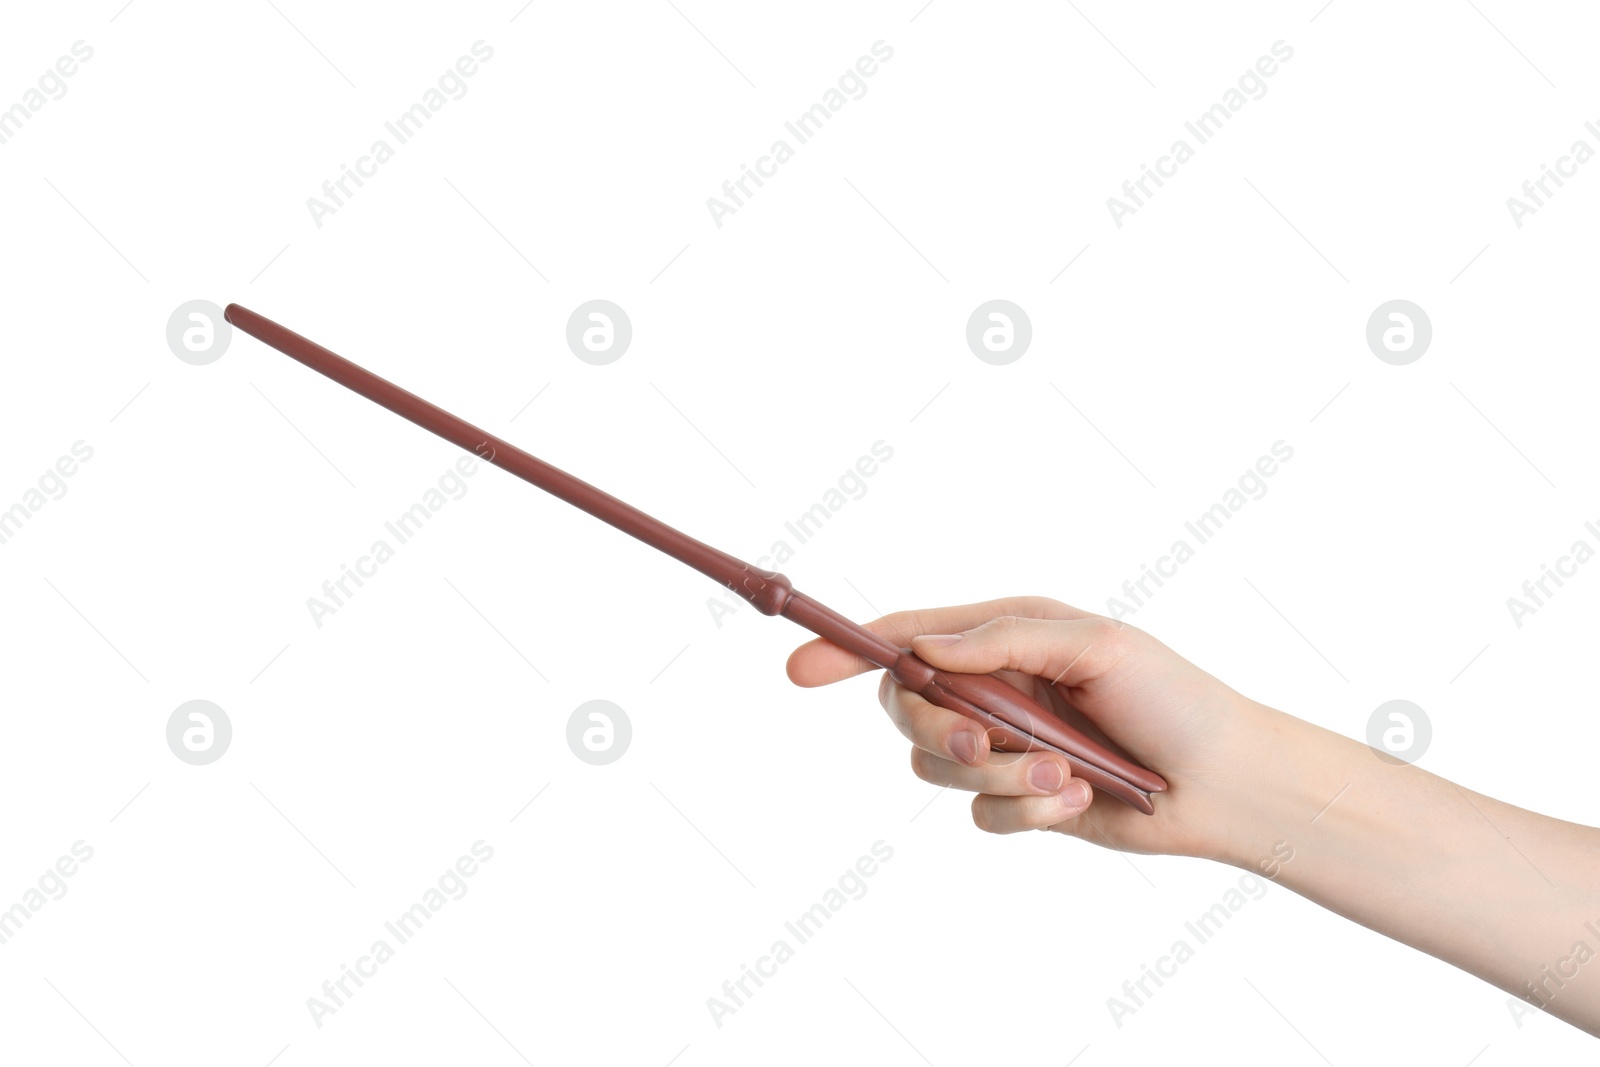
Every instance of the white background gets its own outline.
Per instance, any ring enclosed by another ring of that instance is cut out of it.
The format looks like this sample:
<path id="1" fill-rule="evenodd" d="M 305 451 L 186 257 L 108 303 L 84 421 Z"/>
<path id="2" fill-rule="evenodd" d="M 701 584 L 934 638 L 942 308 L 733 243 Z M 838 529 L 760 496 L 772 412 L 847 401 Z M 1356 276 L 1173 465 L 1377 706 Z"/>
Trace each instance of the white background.
<path id="1" fill-rule="evenodd" d="M 1600 519 L 1593 481 L 1593 253 L 1600 163 L 1589 164 L 1519 229 L 1505 203 L 1600 118 L 1592 13 L 1577 4 L 1070 5 L 633 3 L 272 4 L 115 0 L 10 10 L 0 39 L 0 106 L 11 106 L 79 39 L 94 55 L 0 151 L 5 343 L 0 508 L 14 504 L 80 439 L 94 454 L 0 551 L 6 678 L 0 907 L 11 906 L 80 839 L 94 854 L 0 951 L 6 1062 L 112 1064 L 933 1062 L 1126 1063 L 1197 1054 L 1246 1062 L 1507 1064 L 1590 1055 L 1590 1039 L 1547 1017 L 1515 1022 L 1504 993 L 1270 886 L 1120 1028 L 1106 1004 L 1240 879 L 1230 867 L 1101 851 L 1054 835 L 986 836 L 971 826 L 965 798 L 918 782 L 867 678 L 802 692 L 781 671 L 802 631 L 745 609 L 714 625 L 715 585 L 491 467 L 319 629 L 305 605 L 451 466 L 458 452 L 238 333 L 213 365 L 180 363 L 165 343 L 167 316 L 189 299 L 245 303 L 729 552 L 756 558 L 880 439 L 894 456 L 784 569 L 801 588 L 851 616 L 1033 592 L 1098 610 L 1280 439 L 1294 458 L 1132 621 L 1249 695 L 1355 737 L 1383 700 L 1415 700 L 1434 725 L 1422 765 L 1474 789 L 1578 822 L 1596 822 L 1593 658 L 1600 566 L 1588 567 L 1518 629 L 1505 602 Z M 1280 39 L 1294 58 L 1120 230 L 1105 204 Z M 313 1023 L 307 1002 L 480 839 L 494 858 L 337 1013 Z M 719 1028 L 705 1006 L 880 839 L 894 856 L 797 956 Z M 305 205 L 481 39 L 494 57 L 320 229 Z M 881 39 L 894 57 L 720 229 L 705 205 Z M 568 314 L 593 297 L 625 307 L 635 339 L 614 365 L 588 366 L 565 347 Z M 1033 345 L 1011 366 L 980 363 L 963 338 L 972 309 L 997 297 L 1027 309 Z M 572 709 L 601 697 L 627 710 L 633 745 L 609 767 L 580 763 L 564 740 Z M 1417 363 L 1388 366 L 1364 342 L 1368 314 L 1396 297 L 1426 309 L 1435 339 Z M 219 762 L 190 767 L 166 748 L 168 715 L 196 697 L 225 708 L 235 736 Z"/>

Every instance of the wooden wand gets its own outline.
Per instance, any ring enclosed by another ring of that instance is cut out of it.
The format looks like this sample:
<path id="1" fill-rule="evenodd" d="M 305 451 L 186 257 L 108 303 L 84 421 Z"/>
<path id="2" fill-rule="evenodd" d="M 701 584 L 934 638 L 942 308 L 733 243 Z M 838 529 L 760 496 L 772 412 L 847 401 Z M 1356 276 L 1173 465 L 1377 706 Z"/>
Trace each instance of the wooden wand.
<path id="1" fill-rule="evenodd" d="M 907 648 L 899 648 L 797 590 L 786 576 L 760 569 L 701 542 L 442 409 L 272 321 L 237 304 L 229 304 L 224 315 L 232 325 L 347 388 L 692 567 L 746 599 L 762 614 L 783 616 L 836 645 L 889 672 L 895 681 L 937 705 L 960 713 L 986 726 L 993 748 L 1010 752 L 1051 750 L 1066 758 L 1074 775 L 1147 814 L 1155 813 L 1150 794 L 1166 789 L 1164 779 L 1082 734 L 1012 685 L 993 675 L 975 675 L 938 671 Z"/>

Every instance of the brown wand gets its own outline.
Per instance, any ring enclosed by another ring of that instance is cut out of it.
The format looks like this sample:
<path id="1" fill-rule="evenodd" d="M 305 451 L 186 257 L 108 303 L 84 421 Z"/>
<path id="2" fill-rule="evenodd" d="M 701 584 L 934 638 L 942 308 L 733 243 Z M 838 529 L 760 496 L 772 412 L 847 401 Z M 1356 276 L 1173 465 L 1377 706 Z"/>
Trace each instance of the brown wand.
<path id="1" fill-rule="evenodd" d="M 896 682 L 940 706 L 954 710 L 986 726 L 993 747 L 1010 753 L 1049 749 L 1065 757 L 1075 775 L 1147 814 L 1155 813 L 1150 794 L 1167 788 L 1164 779 L 1088 738 L 1013 686 L 993 675 L 970 675 L 941 671 L 793 588 L 787 576 L 757 568 L 701 542 L 442 409 L 272 321 L 236 304 L 229 304 L 224 314 L 230 324 L 351 390 L 696 569 L 746 599 L 763 614 L 783 616 L 840 647 L 888 671 Z"/>

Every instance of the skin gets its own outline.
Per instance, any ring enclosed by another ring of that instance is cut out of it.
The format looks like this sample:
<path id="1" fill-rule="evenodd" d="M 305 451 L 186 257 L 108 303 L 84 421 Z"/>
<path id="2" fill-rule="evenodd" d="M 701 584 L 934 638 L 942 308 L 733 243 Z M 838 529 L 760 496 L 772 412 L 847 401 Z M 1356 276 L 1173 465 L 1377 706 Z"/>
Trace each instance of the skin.
<path id="1" fill-rule="evenodd" d="M 1047 829 L 1120 850 L 1206 858 L 1263 874 L 1337 914 L 1438 957 L 1522 999 L 1513 1015 L 1544 1011 L 1600 1037 L 1600 829 L 1555 819 L 1465 789 L 1417 767 L 1381 758 L 1367 746 L 1246 698 L 1137 628 L 1044 598 L 1025 597 L 893 614 L 865 625 L 944 671 L 997 674 L 1076 724 L 1082 723 L 1167 779 L 1169 790 L 1155 797 L 1156 815 L 1146 816 L 1074 779 L 1065 760 L 1049 752 L 1011 754 L 993 751 L 981 726 L 883 678 L 879 701 L 912 746 L 912 770 L 926 782 L 975 793 L 971 814 L 978 828 L 998 834 Z M 819 638 L 799 647 L 788 660 L 787 675 L 800 686 L 820 686 L 878 668 Z"/>

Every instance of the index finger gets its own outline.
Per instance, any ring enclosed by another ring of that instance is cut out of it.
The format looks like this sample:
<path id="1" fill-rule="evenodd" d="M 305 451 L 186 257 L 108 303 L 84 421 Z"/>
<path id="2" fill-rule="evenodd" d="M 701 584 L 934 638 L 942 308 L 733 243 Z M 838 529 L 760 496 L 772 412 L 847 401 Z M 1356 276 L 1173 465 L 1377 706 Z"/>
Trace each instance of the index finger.
<path id="1" fill-rule="evenodd" d="M 1094 614 L 1048 598 L 1031 596 L 1006 598 L 971 604 L 897 612 L 864 624 L 865 628 L 899 647 L 909 646 L 911 637 L 923 634 L 957 633 L 972 629 L 997 617 L 1014 616 L 1039 619 L 1070 620 L 1093 618 Z M 795 684 L 806 687 L 824 685 L 880 668 L 874 664 L 821 638 L 816 638 L 798 647 L 787 660 L 786 673 Z"/>

